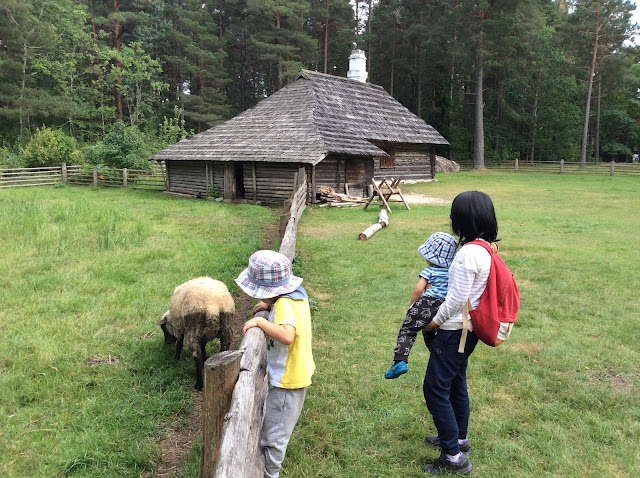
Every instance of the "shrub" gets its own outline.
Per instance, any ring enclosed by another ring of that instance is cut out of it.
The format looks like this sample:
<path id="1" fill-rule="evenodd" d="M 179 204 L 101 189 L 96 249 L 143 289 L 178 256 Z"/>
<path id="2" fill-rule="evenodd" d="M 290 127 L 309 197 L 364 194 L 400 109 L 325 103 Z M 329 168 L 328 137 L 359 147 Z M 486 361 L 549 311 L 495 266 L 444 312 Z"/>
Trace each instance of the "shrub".
<path id="1" fill-rule="evenodd" d="M 37 129 L 25 148 L 23 155 L 24 162 L 26 167 L 38 167 L 57 166 L 63 163 L 71 163 L 73 160 L 73 155 L 77 148 L 77 143 L 75 139 L 66 135 L 63 131 L 57 130 L 53 130 L 44 126 L 41 129 Z"/>
<path id="2" fill-rule="evenodd" d="M 23 159 L 20 154 L 13 151 L 7 147 L 0 147 L 0 169 L 20 168 L 24 167 L 24 163 Z"/>
<path id="3" fill-rule="evenodd" d="M 114 168 L 120 169 L 124 168 L 133 169 L 149 169 L 151 166 L 148 160 L 150 155 L 145 140 L 143 133 L 139 131 L 137 127 L 128 127 L 121 120 L 114 125 L 112 130 L 106 134 L 103 140 L 95 145 L 87 149 L 86 156 L 87 161 L 92 164 L 102 164 Z"/>

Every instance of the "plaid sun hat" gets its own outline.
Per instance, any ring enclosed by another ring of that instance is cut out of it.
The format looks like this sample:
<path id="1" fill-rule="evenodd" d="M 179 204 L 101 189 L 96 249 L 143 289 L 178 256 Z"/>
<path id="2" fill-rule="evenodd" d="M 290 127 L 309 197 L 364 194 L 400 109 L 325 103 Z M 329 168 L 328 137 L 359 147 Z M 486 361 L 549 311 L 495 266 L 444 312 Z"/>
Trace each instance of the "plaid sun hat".
<path id="1" fill-rule="evenodd" d="M 277 252 L 269 250 L 260 250 L 251 255 L 248 268 L 241 272 L 235 280 L 237 284 L 245 293 L 254 298 L 259 299 L 263 299 L 275 297 L 292 292 L 299 287 L 303 280 L 302 278 L 292 275 L 291 268 L 291 263 L 287 257 Z"/>
<path id="2" fill-rule="evenodd" d="M 457 240 L 449 234 L 441 232 L 436 232 L 430 236 L 424 244 L 418 247 L 418 250 L 423 257 L 431 263 L 440 267 L 449 268 L 452 262 L 456 252 L 458 244 Z"/>

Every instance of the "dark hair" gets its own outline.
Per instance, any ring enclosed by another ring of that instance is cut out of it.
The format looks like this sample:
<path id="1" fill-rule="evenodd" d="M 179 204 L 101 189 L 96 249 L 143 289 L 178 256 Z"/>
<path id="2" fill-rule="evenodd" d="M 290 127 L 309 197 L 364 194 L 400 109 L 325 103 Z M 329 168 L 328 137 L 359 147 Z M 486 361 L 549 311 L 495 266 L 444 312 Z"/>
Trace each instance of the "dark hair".
<path id="1" fill-rule="evenodd" d="M 455 235 L 459 236 L 460 244 L 463 245 L 478 238 L 481 238 L 489 242 L 497 242 L 498 227 L 493 204 L 491 199 L 487 194 L 477 191 L 468 191 L 461 193 L 455 197 L 452 204 L 450 217 L 452 230 Z"/>

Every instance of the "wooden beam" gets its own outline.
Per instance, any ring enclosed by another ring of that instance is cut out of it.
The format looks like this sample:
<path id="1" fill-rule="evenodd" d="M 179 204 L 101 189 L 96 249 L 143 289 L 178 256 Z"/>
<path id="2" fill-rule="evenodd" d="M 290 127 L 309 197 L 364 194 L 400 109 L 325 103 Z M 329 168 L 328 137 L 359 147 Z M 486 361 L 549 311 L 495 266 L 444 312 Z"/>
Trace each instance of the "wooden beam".
<path id="1" fill-rule="evenodd" d="M 253 190 L 253 202 L 257 204 L 257 187 L 256 170 L 255 161 L 252 161 L 252 170 Z"/>
<path id="2" fill-rule="evenodd" d="M 224 190 L 223 195 L 224 199 L 228 199 L 232 200 L 236 198 L 236 188 L 235 167 L 234 162 L 230 161 L 224 163 Z"/>
<path id="3" fill-rule="evenodd" d="M 436 171 L 435 172 L 436 164 L 436 157 L 435 146 L 431 144 L 430 151 L 430 163 L 431 175 L 431 179 L 434 179 Z"/>
<path id="4" fill-rule="evenodd" d="M 316 192 L 317 194 L 316 185 L 316 166 L 312 164 L 312 176 L 311 180 L 312 198 L 312 204 L 315 205 L 316 203 Z"/>

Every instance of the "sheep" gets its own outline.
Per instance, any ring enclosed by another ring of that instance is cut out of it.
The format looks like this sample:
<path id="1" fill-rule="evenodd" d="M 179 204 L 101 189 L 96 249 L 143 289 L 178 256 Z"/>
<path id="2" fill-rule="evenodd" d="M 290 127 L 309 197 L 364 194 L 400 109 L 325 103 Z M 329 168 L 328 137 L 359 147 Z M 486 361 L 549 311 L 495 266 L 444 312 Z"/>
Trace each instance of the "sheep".
<path id="1" fill-rule="evenodd" d="M 188 281 L 176 287 L 172 296 L 169 308 L 158 323 L 161 327 L 164 333 L 165 344 L 171 344 L 177 341 L 175 359 L 179 361 L 185 338 L 187 345 L 195 360 L 196 374 L 195 388 L 200 391 L 203 387 L 203 369 L 204 363 L 207 359 L 206 350 L 206 344 L 216 337 L 220 339 L 220 351 L 229 350 L 233 337 L 233 330 L 232 323 L 235 311 L 235 305 L 233 299 L 224 283 L 207 277 L 200 277 Z"/>

